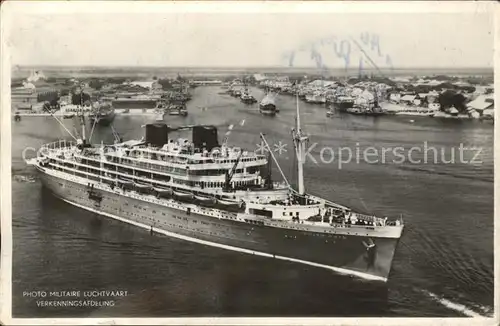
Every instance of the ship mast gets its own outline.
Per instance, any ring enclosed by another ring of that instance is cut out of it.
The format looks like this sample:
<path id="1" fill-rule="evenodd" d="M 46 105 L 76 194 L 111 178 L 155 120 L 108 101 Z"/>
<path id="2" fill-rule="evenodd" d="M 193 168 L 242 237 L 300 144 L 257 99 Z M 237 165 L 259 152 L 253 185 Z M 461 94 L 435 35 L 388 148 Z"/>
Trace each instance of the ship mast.
<path id="1" fill-rule="evenodd" d="M 80 105 L 81 117 L 82 135 L 82 145 L 86 146 L 86 130 L 84 114 L 83 97 L 84 94 L 82 85 L 80 85 Z"/>
<path id="2" fill-rule="evenodd" d="M 303 132 L 301 128 L 300 121 L 300 116 L 299 103 L 298 92 L 296 92 L 296 105 L 297 109 L 296 116 L 296 129 L 292 130 L 293 139 L 296 151 L 298 164 L 298 191 L 299 195 L 305 195 L 305 191 L 303 171 L 303 166 L 305 158 L 306 146 L 305 148 L 308 138 Z"/>

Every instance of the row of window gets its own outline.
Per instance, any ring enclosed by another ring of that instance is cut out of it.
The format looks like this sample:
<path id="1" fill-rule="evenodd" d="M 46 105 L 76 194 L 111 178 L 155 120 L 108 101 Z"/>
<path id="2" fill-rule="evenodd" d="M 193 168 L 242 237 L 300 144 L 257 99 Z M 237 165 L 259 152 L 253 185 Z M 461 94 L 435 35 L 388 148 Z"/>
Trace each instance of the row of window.
<path id="1" fill-rule="evenodd" d="M 131 165 L 159 171 L 163 172 L 167 172 L 183 174 L 192 174 L 193 171 L 200 171 L 208 173 L 206 174 L 194 174 L 197 175 L 217 175 L 224 174 L 230 169 L 215 169 L 193 170 L 189 170 L 185 168 L 167 166 L 153 163 L 149 162 L 140 161 L 141 157 L 130 156 L 136 159 L 134 159 L 112 156 L 108 156 L 108 158 L 111 162 L 120 164 L 127 164 Z M 219 160 L 215 162 L 215 163 L 223 164 L 230 163 L 235 164 L 237 160 Z M 189 164 L 195 162 L 189 161 L 170 160 L 169 162 L 180 164 Z M 255 161 L 255 159 L 249 158 L 243 158 L 240 162 L 246 162 Z M 205 162 L 201 161 L 200 163 L 214 163 L 214 162 Z M 146 159 L 151 159 L 153 158 L 147 157 L 143 157 Z M 248 167 L 254 169 L 260 167 Z M 242 173 L 244 169 L 239 169 L 242 171 L 237 173 Z"/>
<path id="2" fill-rule="evenodd" d="M 77 172 L 72 172 L 72 174 L 95 181 L 99 181 L 99 177 L 103 172 L 101 171 L 99 166 L 86 166 L 76 165 L 64 162 L 57 162 L 57 165 L 71 169 L 77 168 L 78 170 L 93 174 L 88 176 Z M 136 176 L 148 179 L 153 178 L 157 181 L 169 182 L 171 178 L 168 176 L 160 175 L 149 172 L 139 171 L 128 170 L 125 168 L 119 168 L 115 170 L 108 169 L 106 173 L 113 177 L 113 174 L 120 173 L 131 176 Z M 194 181 L 177 179 L 172 179 L 175 184 L 186 185 L 191 187 L 208 188 L 221 188 L 225 186 L 225 182 Z M 232 182 L 232 186 L 241 188 L 258 185 L 258 179 Z M 57 170 L 64 170 L 54 165 L 54 160 L 51 160 L 52 166 Z"/>

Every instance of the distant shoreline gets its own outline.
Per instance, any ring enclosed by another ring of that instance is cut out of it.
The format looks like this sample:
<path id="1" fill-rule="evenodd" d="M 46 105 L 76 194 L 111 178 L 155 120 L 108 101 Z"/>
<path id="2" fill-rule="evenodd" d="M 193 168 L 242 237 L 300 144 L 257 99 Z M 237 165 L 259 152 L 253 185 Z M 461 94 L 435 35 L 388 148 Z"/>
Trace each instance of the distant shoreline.
<path id="1" fill-rule="evenodd" d="M 32 70 L 42 70 L 45 74 L 55 76 L 69 76 L 73 77 L 82 76 L 90 77 L 95 76 L 128 76 L 132 75 L 139 76 L 147 76 L 158 75 L 159 77 L 166 74 L 175 74 L 179 73 L 186 76 L 217 75 L 272 73 L 279 74 L 321 74 L 322 71 L 314 67 L 144 67 L 92 66 L 18 66 L 13 66 L 12 73 L 12 78 L 21 78 L 30 74 Z M 396 69 L 382 68 L 378 70 L 374 68 L 367 68 L 362 72 L 369 74 L 392 76 L 417 75 L 460 75 L 464 76 L 481 75 L 494 75 L 494 68 L 478 67 L 452 67 L 448 68 L 418 67 L 414 68 L 408 67 L 394 68 Z M 360 71 L 356 68 L 350 69 L 336 68 L 332 68 L 327 70 L 325 75 L 334 76 L 357 76 Z"/>

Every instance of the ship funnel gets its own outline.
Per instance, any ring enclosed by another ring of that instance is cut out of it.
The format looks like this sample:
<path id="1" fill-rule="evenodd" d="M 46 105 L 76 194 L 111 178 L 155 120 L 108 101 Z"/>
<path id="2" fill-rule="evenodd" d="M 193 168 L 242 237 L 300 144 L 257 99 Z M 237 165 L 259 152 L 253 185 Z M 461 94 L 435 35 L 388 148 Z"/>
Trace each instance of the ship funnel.
<path id="1" fill-rule="evenodd" d="M 163 123 L 152 123 L 150 124 L 146 124 L 145 129 L 146 127 L 146 134 L 145 139 L 147 143 L 153 146 L 158 147 L 163 147 L 164 144 L 168 143 L 168 135 L 169 129 L 167 125 Z"/>
<path id="2" fill-rule="evenodd" d="M 192 141 L 196 149 L 197 148 L 204 148 L 209 151 L 216 147 L 219 147 L 218 138 L 218 132 L 216 126 L 194 126 L 192 132 Z"/>

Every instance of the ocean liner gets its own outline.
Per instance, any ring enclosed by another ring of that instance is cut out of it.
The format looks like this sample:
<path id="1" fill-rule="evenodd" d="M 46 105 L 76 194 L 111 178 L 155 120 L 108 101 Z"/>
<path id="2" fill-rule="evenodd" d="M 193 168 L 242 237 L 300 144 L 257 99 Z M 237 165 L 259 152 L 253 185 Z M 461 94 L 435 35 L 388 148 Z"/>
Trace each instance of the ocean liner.
<path id="1" fill-rule="evenodd" d="M 43 145 L 37 157 L 26 161 L 39 171 L 41 181 L 56 197 L 77 207 L 176 238 L 230 250 L 300 263 L 374 280 L 387 281 L 397 246 L 403 230 L 402 218 L 391 220 L 357 213 L 348 208 L 305 192 L 303 166 L 308 138 L 301 128 L 298 101 L 297 97 L 297 123 L 292 132 L 297 158 L 298 189 L 294 189 L 287 181 L 263 134 L 260 135 L 264 147 L 268 149 L 268 156 L 228 146 L 227 137 L 219 144 L 217 129 L 212 126 L 197 125 L 173 128 L 165 124 L 155 123 L 145 125 L 145 137 L 139 140 L 116 140 L 113 145 L 93 144 L 86 139 L 84 117 L 80 116 L 83 126 L 80 138 L 73 137 L 75 141 L 61 140 Z M 182 139 L 177 140 L 169 139 L 170 132 L 181 128 L 192 130 L 192 140 Z M 275 162 L 285 182 L 278 183 L 271 180 L 270 163 Z"/>

